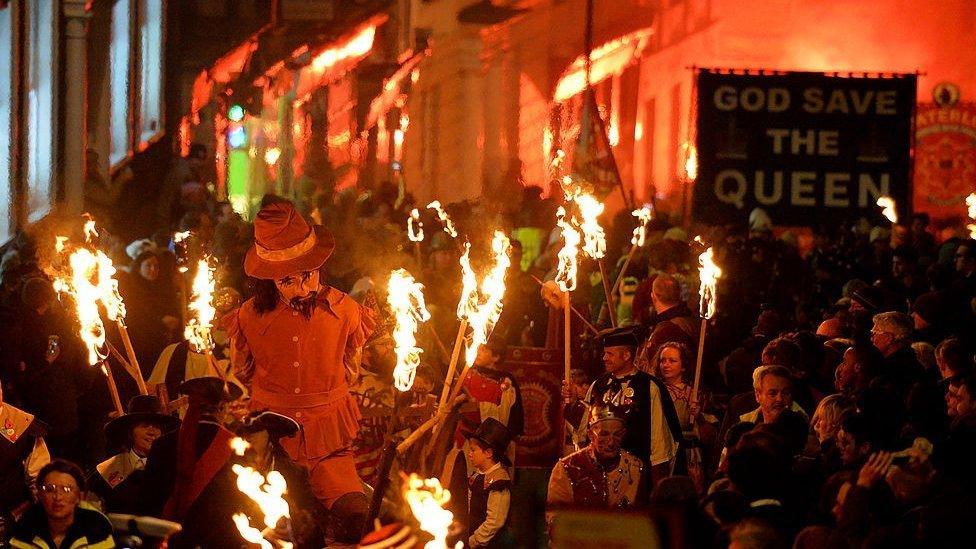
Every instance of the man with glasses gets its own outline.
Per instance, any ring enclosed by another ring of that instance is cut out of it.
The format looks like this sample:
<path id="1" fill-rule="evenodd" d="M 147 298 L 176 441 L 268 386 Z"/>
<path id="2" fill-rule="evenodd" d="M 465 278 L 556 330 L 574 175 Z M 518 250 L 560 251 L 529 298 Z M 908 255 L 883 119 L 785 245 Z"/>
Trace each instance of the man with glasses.
<path id="1" fill-rule="evenodd" d="M 924 370 L 911 346 L 911 337 L 914 323 L 911 317 L 904 313 L 891 311 L 878 314 L 873 317 L 873 326 L 871 332 L 871 342 L 885 358 L 879 376 L 874 383 L 900 397 L 904 400 L 912 386 L 923 379 L 925 374 Z"/>
<path id="2" fill-rule="evenodd" d="M 627 433 L 627 415 L 632 412 L 627 405 L 616 406 L 611 404 L 591 406 L 588 421 L 588 446 L 560 460 L 553 469 L 549 482 L 547 500 L 547 523 L 551 526 L 560 505 L 613 509 L 632 507 L 644 502 L 645 466 L 640 459 L 621 447 Z"/>
<path id="3" fill-rule="evenodd" d="M 278 201 L 263 206 L 254 222 L 255 244 L 245 255 L 244 268 L 247 275 L 258 280 L 254 296 L 227 319 L 232 361 L 237 377 L 251 390 L 250 410 L 268 410 L 294 419 L 301 427 L 297 435 L 282 439 L 282 446 L 293 460 L 308 470 L 315 495 L 341 527 L 334 535 L 338 541 L 357 542 L 368 505 L 356 469 L 351 445 L 358 433 L 360 413 L 348 386 L 358 378 L 363 346 L 375 327 L 371 311 L 343 293 L 320 282 L 320 270 L 335 248 L 334 236 L 323 226 L 310 226 L 290 202 Z"/>
<path id="4" fill-rule="evenodd" d="M 86 488 L 83 472 L 76 464 L 65 460 L 57 459 L 42 467 L 38 477 L 38 503 L 28 509 L 22 519 L 15 525 L 10 543 L 11 547 L 28 549 L 37 548 L 69 548 L 108 549 L 116 547 L 112 534 L 112 527 L 107 518 L 97 511 L 79 506 L 84 497 Z"/>
<path id="5" fill-rule="evenodd" d="M 45 431 L 43 424 L 32 415 L 4 402 L 2 387 L 0 385 L 0 544 L 8 537 L 13 520 L 17 519 L 32 502 L 31 489 L 39 472 L 51 459 L 44 439 Z"/>

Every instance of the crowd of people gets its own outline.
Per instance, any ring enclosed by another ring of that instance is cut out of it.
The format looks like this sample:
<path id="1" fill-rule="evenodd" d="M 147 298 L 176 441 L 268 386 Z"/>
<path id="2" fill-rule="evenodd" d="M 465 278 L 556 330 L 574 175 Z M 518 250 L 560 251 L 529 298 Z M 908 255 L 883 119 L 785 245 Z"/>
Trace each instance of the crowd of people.
<path id="1" fill-rule="evenodd" d="M 113 532 L 105 513 L 157 516 L 183 524 L 171 546 L 238 547 L 245 545 L 232 514 L 261 515 L 235 485 L 235 465 L 280 472 L 287 481 L 291 520 L 270 534 L 307 548 L 340 543 L 382 547 L 422 539 L 400 494 L 400 471 L 437 478 L 451 490 L 452 539 L 473 547 L 523 547 L 571 539 L 561 515 L 596 509 L 667 509 L 681 518 L 657 529 L 669 542 L 692 547 L 941 547 L 965 537 L 976 485 L 976 369 L 976 241 L 950 227 L 936 236 L 923 213 L 906 225 L 864 221 L 795 232 L 778 230 L 761 209 L 739 226 L 701 227 L 720 267 L 716 314 L 701 331 L 697 258 L 703 249 L 689 237 L 695 233 L 660 214 L 649 226 L 648 244 L 626 261 L 634 220 L 627 211 L 606 220 L 609 251 L 604 271 L 616 288 L 608 303 L 599 266 L 584 260 L 571 302 L 573 375 L 551 399 L 564 418 L 562 452 L 549 473 L 545 510 L 519 500 L 518 445 L 541 407 L 524 405 L 518 380 L 505 366 L 514 348 L 562 348 L 562 303 L 552 282 L 562 241 L 554 222 L 561 192 L 533 187 L 446 206 L 462 237 L 451 238 L 433 212 L 421 209 L 426 238 L 418 244 L 407 239 L 406 219 L 418 203 L 391 183 L 372 190 L 315 191 L 301 206 L 267 194 L 252 224 L 202 190 L 167 197 L 165 224 L 154 234 L 123 243 L 107 209 L 98 244 L 115 262 L 137 365 L 151 390 L 146 395 L 114 355 L 106 359 L 127 409 L 116 412 L 101 368 L 90 366 L 71 303 L 52 287 L 53 235 L 23 232 L 5 247 L 0 274 L 0 540 L 16 547 L 112 547 Z M 511 235 L 503 314 L 469 370 L 445 386 L 457 326 L 460 242 L 467 236 L 476 270 L 485 271 L 492 228 Z M 384 286 L 391 269 L 406 267 L 423 284 L 431 319 L 416 335 L 424 353 L 410 392 L 393 389 L 394 345 Z M 206 254 L 216 268 L 214 361 L 183 340 L 193 265 Z M 234 436 L 250 444 L 239 456 L 230 447 Z M 389 526 L 373 532 L 366 519 L 378 517 Z M 109 325 L 107 339 L 122 350 L 119 334 Z M 525 534 L 537 520 L 542 536 Z"/>

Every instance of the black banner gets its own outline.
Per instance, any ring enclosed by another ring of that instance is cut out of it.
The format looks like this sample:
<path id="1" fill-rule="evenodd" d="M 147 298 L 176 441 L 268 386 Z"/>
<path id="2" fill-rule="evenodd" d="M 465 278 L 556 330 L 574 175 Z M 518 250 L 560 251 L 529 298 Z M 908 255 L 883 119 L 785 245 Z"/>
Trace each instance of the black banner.
<path id="1" fill-rule="evenodd" d="M 895 200 L 901 220 L 911 211 L 910 160 L 911 135 L 917 83 L 915 75 L 879 78 L 830 76 L 822 73 L 790 73 L 769 75 L 721 74 L 702 70 L 698 75 L 697 143 L 699 168 L 693 196 L 692 214 L 695 220 L 707 224 L 745 223 L 753 207 L 764 208 L 776 225 L 803 226 L 853 220 L 862 216 L 878 220 L 881 210 L 876 204 L 878 196 L 890 196 Z"/>

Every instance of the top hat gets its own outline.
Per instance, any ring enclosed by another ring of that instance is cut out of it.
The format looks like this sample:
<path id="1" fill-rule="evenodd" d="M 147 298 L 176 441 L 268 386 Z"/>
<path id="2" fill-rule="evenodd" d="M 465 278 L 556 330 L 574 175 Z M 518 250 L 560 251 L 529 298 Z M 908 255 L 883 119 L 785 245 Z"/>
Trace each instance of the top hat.
<path id="1" fill-rule="evenodd" d="M 189 396 L 196 396 L 211 402 L 232 401 L 239 399 L 243 394 L 242 388 L 235 383 L 223 380 L 218 377 L 212 376 L 203 376 L 186 380 L 179 385 L 178 392 Z"/>
<path id="2" fill-rule="evenodd" d="M 259 279 L 274 280 L 299 272 L 315 270 L 321 267 L 336 248 L 334 237 L 328 229 L 321 225 L 310 226 L 290 202 L 276 202 L 263 207 L 257 214 L 254 224 L 255 244 L 247 251 L 244 262 L 244 268 L 247 275 Z"/>
<path id="3" fill-rule="evenodd" d="M 163 433 L 173 431 L 179 428 L 181 422 L 178 418 L 164 413 L 163 405 L 155 395 L 138 395 L 129 400 L 126 413 L 109 421 L 104 427 L 106 438 L 110 446 L 117 447 L 124 445 L 131 429 L 142 423 L 157 425 Z"/>
<path id="4" fill-rule="evenodd" d="M 244 420 L 237 430 L 239 435 L 245 435 L 263 431 L 267 431 L 272 440 L 291 437 L 298 433 L 300 426 L 295 420 L 287 416 L 277 413 L 269 411 L 256 411 L 250 413 Z"/>
<path id="5" fill-rule="evenodd" d="M 504 457 L 511 439 L 511 434 L 508 428 L 502 423 L 496 419 L 490 417 L 485 419 L 470 438 L 477 440 L 495 451 L 496 458 Z"/>

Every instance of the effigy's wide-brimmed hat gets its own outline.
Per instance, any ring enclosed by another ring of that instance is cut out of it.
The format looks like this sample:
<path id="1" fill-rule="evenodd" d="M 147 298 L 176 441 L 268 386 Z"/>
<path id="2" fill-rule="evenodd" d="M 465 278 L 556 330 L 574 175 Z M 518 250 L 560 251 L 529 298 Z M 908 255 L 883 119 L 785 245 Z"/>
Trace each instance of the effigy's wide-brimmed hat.
<path id="1" fill-rule="evenodd" d="M 319 225 L 310 225 L 295 209 L 294 205 L 289 202 L 276 202 L 263 207 L 258 213 L 254 222 L 255 243 L 246 253 L 244 267 L 246 274 L 254 278 L 269 280 L 279 279 L 297 273 L 319 269 L 331 255 L 335 248 L 335 238 L 326 227 Z"/>

